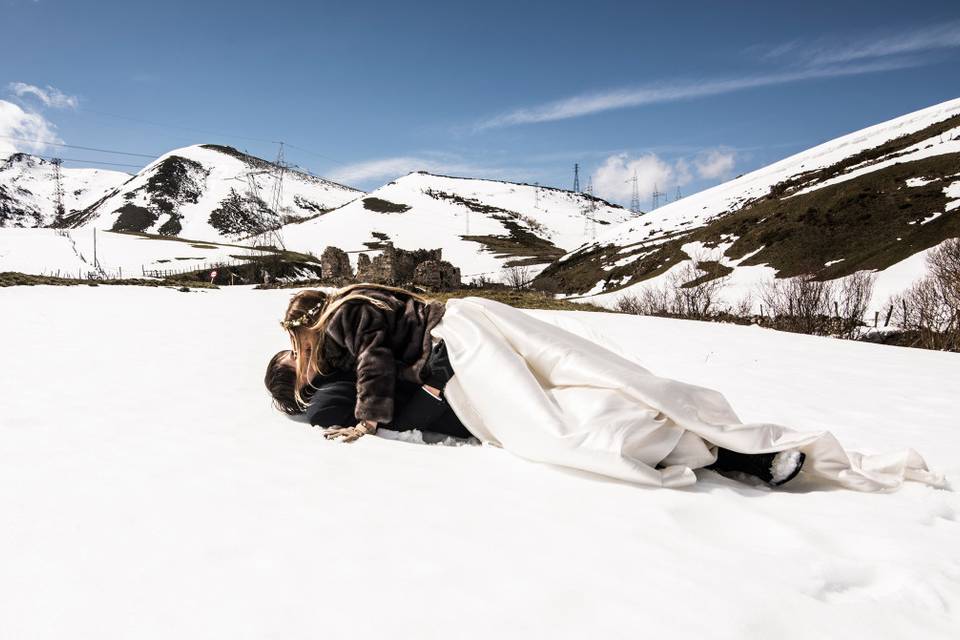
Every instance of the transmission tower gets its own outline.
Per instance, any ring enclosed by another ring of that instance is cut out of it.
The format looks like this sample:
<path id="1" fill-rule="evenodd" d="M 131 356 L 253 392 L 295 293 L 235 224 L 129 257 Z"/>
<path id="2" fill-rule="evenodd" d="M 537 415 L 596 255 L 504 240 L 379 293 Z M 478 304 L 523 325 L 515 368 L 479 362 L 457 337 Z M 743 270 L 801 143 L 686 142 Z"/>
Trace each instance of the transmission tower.
<path id="1" fill-rule="evenodd" d="M 681 199 L 682 199 L 681 189 L 677 185 L 674 201 L 675 202 Z"/>
<path id="2" fill-rule="evenodd" d="M 51 158 L 54 169 L 55 190 L 54 193 L 55 215 L 55 223 L 61 222 L 65 214 L 64 197 L 64 193 L 62 181 L 62 170 L 61 172 L 62 159 L 58 158 Z"/>
<path id="3" fill-rule="evenodd" d="M 579 164 L 575 162 L 574 168 L 574 172 L 573 191 L 578 193 L 580 190 L 579 177 Z"/>
<path id="4" fill-rule="evenodd" d="M 639 188 L 638 183 L 638 177 L 635 170 L 632 178 L 626 182 L 632 183 L 632 193 L 630 207 L 630 211 L 636 215 L 641 213 L 640 208 Z"/>
<path id="5" fill-rule="evenodd" d="M 283 181 L 287 166 L 284 157 L 284 142 L 280 141 L 278 145 L 278 154 L 274 164 L 274 174 L 275 178 L 270 207 L 275 217 L 273 221 L 264 221 L 261 244 L 267 246 L 272 245 L 280 249 L 285 249 L 279 229 L 282 224 Z"/>
<path id="6" fill-rule="evenodd" d="M 596 200 L 593 197 L 593 191 L 592 178 L 589 178 L 585 193 L 587 198 L 582 210 L 584 217 L 584 229 L 583 233 L 585 241 L 588 236 L 595 241 L 596 238 L 596 217 L 595 213 L 597 208 Z"/>
<path id="7" fill-rule="evenodd" d="M 655 182 L 654 187 L 652 194 L 652 209 L 658 208 L 660 203 L 660 197 L 667 195 L 663 192 L 660 192 L 657 187 Z"/>

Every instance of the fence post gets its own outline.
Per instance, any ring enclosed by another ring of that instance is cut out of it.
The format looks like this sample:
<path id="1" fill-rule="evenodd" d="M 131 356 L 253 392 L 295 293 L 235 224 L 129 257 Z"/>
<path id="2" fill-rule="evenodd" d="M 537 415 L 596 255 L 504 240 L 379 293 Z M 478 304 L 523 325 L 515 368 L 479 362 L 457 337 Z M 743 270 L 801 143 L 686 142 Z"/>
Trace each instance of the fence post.
<path id="1" fill-rule="evenodd" d="M 122 268 L 123 267 L 118 267 L 119 271 L 119 279 L 123 279 Z"/>
<path id="2" fill-rule="evenodd" d="M 879 311 L 875 311 L 874 328 L 878 328 Z"/>
<path id="3" fill-rule="evenodd" d="M 887 327 L 888 326 L 892 316 L 893 310 L 893 306 L 891 303 L 891 305 L 887 312 L 885 320 L 885 325 L 883 326 Z"/>

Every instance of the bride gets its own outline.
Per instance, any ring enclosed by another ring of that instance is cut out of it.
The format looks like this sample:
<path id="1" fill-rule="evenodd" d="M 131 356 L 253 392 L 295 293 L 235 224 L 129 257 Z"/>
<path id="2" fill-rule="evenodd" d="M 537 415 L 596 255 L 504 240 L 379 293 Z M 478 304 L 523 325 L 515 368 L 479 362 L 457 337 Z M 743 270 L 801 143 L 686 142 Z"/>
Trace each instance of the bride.
<path id="1" fill-rule="evenodd" d="M 696 483 L 695 468 L 747 472 L 777 486 L 800 474 L 861 491 L 890 490 L 909 479 L 941 487 L 945 479 L 927 469 L 925 462 L 914 450 L 872 457 L 844 450 L 830 432 L 799 432 L 773 424 L 743 424 L 720 392 L 657 376 L 635 362 L 589 339 L 576 327 L 561 328 L 503 304 L 480 298 L 453 299 L 444 305 L 403 289 L 360 283 L 327 294 L 312 289 L 294 295 L 282 320 L 296 356 L 295 396 L 302 404 L 314 377 L 345 370 L 356 374 L 355 425 L 329 429 L 325 436 L 351 441 L 376 431 L 378 425 L 392 419 L 394 390 L 397 378 L 419 384 L 438 399 L 447 402 L 460 420 L 476 438 L 533 461 L 570 467 L 648 486 L 681 487 Z"/>

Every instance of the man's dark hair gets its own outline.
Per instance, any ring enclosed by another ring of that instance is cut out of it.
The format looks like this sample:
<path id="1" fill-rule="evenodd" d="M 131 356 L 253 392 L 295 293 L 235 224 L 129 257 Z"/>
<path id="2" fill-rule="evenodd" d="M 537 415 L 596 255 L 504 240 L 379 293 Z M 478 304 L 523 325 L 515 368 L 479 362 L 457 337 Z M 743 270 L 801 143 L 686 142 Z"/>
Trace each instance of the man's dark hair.
<path id="1" fill-rule="evenodd" d="M 303 412 L 296 399 L 295 394 L 296 372 L 294 367 L 280 363 L 281 359 L 290 354 L 291 350 L 283 350 L 274 355 L 268 364 L 264 380 L 264 384 L 272 397 L 274 406 L 279 410 L 288 415 L 297 415 Z"/>

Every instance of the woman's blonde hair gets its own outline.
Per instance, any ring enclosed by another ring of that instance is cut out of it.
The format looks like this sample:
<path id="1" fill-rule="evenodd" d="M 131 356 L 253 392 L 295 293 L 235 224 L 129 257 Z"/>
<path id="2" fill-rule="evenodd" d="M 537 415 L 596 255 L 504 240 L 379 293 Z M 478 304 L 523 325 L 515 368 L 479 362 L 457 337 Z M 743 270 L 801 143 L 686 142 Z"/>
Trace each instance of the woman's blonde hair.
<path id="1" fill-rule="evenodd" d="M 281 323 L 288 332 L 296 359 L 296 373 L 295 396 L 297 403 L 304 407 L 308 401 L 303 391 L 309 388 L 314 377 L 318 375 L 328 375 L 330 371 L 329 365 L 324 358 L 326 327 L 331 317 L 345 304 L 356 302 L 365 302 L 386 310 L 390 307 L 383 301 L 357 291 L 361 289 L 383 292 L 394 296 L 399 295 L 426 303 L 427 299 L 413 292 L 401 288 L 369 283 L 360 283 L 344 287 L 328 294 L 319 290 L 304 290 L 293 296 Z"/>

